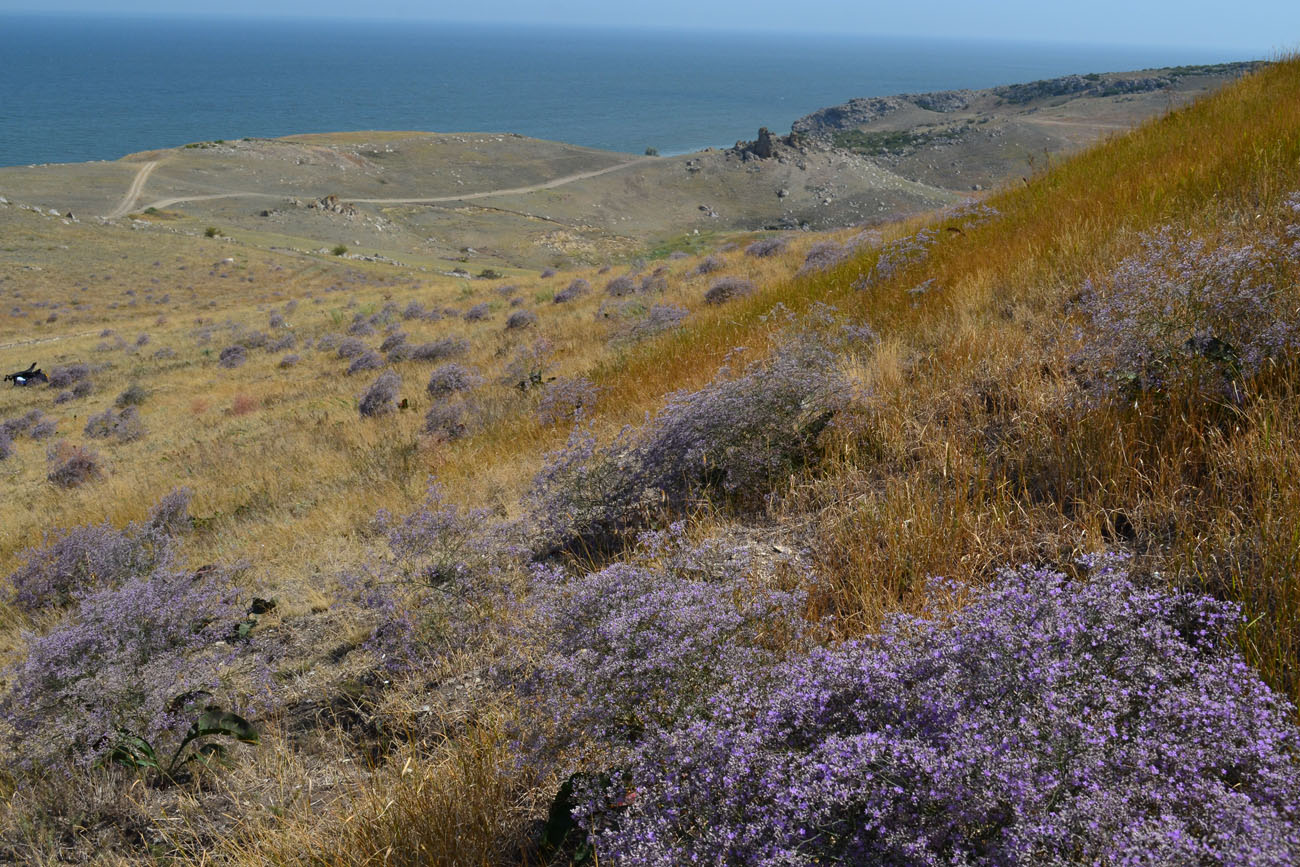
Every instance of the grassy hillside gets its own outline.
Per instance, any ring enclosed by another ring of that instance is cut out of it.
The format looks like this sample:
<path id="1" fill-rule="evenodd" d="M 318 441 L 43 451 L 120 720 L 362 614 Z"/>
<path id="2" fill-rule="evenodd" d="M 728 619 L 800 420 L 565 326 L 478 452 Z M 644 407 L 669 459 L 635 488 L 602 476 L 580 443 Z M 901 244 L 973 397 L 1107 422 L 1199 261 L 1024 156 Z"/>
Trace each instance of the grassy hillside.
<path id="1" fill-rule="evenodd" d="M 9 598 L 0 614 L 13 759 L 5 768 L 4 854 L 18 861 L 173 858 L 196 863 L 569 863 L 590 853 L 623 863 L 864 861 L 1002 863 L 1248 863 L 1285 863 L 1298 857 L 1300 645 L 1300 430 L 1295 359 L 1300 333 L 1300 62 L 1291 58 L 978 202 L 868 232 L 736 238 L 728 248 L 621 269 L 512 274 L 508 280 L 432 279 L 392 265 L 272 251 L 223 256 L 223 242 L 103 229 L 94 253 L 36 273 L 41 246 L 87 242 L 89 227 L 15 208 L 0 211 L 17 240 L 3 289 L 42 325 L 41 363 L 67 385 L 3 392 L 11 496 L 0 508 Z M 228 766 L 142 767 L 140 737 L 169 759 L 199 702 L 243 713 L 259 731 L 259 746 L 229 742 Z M 136 274 L 186 266 L 194 288 L 118 286 L 117 260 Z M 108 523 L 32 555 L 43 528 Z M 93 274 L 121 300 L 73 306 Z M 177 484 L 192 488 L 192 501 L 149 508 Z M 78 445 L 97 450 L 97 461 L 67 464 Z M 122 636 L 143 619 L 154 644 Z"/>

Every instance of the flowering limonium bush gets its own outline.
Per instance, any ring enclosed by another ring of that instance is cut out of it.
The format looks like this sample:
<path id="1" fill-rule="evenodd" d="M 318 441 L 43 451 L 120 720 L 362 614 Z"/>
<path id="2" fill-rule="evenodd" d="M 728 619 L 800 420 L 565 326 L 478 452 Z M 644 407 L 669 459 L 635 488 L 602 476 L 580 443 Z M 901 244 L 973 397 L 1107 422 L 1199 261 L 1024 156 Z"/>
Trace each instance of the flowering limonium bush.
<path id="1" fill-rule="evenodd" d="M 129 442 L 142 438 L 147 432 L 140 417 L 138 409 L 133 406 L 127 406 L 119 412 L 110 407 L 105 409 L 102 413 L 90 416 L 83 430 L 86 436 L 100 439 L 113 438 L 120 442 Z"/>
<path id="2" fill-rule="evenodd" d="M 1196 391 L 1215 397 L 1234 397 L 1236 385 L 1270 363 L 1295 352 L 1300 343 L 1300 315 L 1297 311 L 1296 271 L 1300 264 L 1300 249 L 1287 243 L 1286 232 L 1296 227 L 1297 215 L 1291 214 L 1291 225 L 1281 238 L 1262 231 L 1215 243 L 1167 226 L 1142 237 L 1142 251 L 1123 260 L 1110 276 L 1085 284 L 1080 308 L 1088 320 L 1082 347 L 1072 359 L 1086 386 L 1096 396 L 1129 399 L 1141 392 L 1163 392 L 1178 384 L 1191 384 Z"/>
<path id="3" fill-rule="evenodd" d="M 470 582 L 492 559 L 494 542 L 488 530 L 492 513 L 484 509 L 467 509 L 448 501 L 440 485 L 433 484 L 427 489 L 424 502 L 414 511 L 400 519 L 381 509 L 376 517 L 376 524 L 384 530 L 400 579 L 428 586 L 453 586 L 463 592 L 470 590 Z"/>
<path id="4" fill-rule="evenodd" d="M 0 712 L 15 734 L 9 761 L 20 767 L 51 766 L 67 762 L 87 766 L 112 754 L 124 736 L 141 738 L 159 750 L 178 741 L 193 720 L 195 703 L 221 694 L 227 684 L 224 674 L 238 652 L 227 639 L 244 614 L 228 571 L 214 568 L 191 572 L 169 565 L 129 576 L 121 584 L 81 595 L 62 620 L 44 635 L 27 635 L 27 655 L 6 673 L 11 688 L 0 702 Z"/>
<path id="5" fill-rule="evenodd" d="M 374 417 L 390 413 L 397 408 L 397 402 L 399 391 L 401 387 L 401 378 L 396 374 L 390 371 L 385 371 L 359 396 L 358 409 L 362 417 Z"/>
<path id="6" fill-rule="evenodd" d="M 627 336 L 633 339 L 647 338 L 676 328 L 689 316 L 689 311 L 677 306 L 669 304 L 656 304 L 651 306 L 644 317 L 630 324 L 625 332 Z"/>
<path id="7" fill-rule="evenodd" d="M 593 573 L 569 576 L 553 565 L 535 566 L 526 608 L 518 621 L 529 639 L 540 639 L 546 650 L 526 680 L 524 690 L 547 721 L 529 747 L 536 754 L 547 756 L 552 750 L 594 740 L 607 745 L 624 746 L 635 743 L 646 729 L 659 731 L 698 715 L 723 686 L 747 672 L 766 670 L 798 644 L 806 632 L 802 616 L 807 603 L 804 593 L 765 585 L 753 577 L 751 551 L 740 545 L 717 542 L 687 545 L 677 524 L 666 533 L 644 534 L 640 562 L 615 564 Z"/>
<path id="8" fill-rule="evenodd" d="M 712 383 L 699 390 L 671 394 L 664 408 L 639 430 L 627 429 L 603 446 L 588 432 L 576 428 L 565 448 L 552 455 L 535 480 L 529 496 L 531 514 L 536 522 L 539 547 L 543 553 L 572 545 L 604 548 L 653 510 L 678 511 L 705 493 L 716 493 L 743 507 L 767 496 L 776 478 L 811 459 L 821 432 L 849 395 L 847 385 L 837 371 L 837 356 L 828 331 L 791 327 L 784 333 L 772 358 L 750 364 L 737 374 L 724 368 Z"/>
<path id="9" fill-rule="evenodd" d="M 598 401 L 600 389 L 586 377 L 565 377 L 546 384 L 534 412 L 536 418 L 541 424 L 548 425 L 563 422 L 572 422 L 591 410 Z"/>
<path id="10" fill-rule="evenodd" d="M 351 601 L 370 615 L 372 622 L 365 645 L 388 671 L 408 671 L 429 662 L 454 632 L 461 638 L 474 630 L 479 619 L 475 608 L 490 598 L 507 566 L 524 555 L 510 528 L 501 524 L 488 509 L 464 508 L 447 500 L 440 485 L 431 484 L 420 507 L 400 518 L 383 509 L 376 514 L 375 525 L 385 534 L 391 558 L 373 560 L 340 576 L 342 584 Z M 436 633 L 440 633 L 436 642 L 429 640 Z"/>
<path id="11" fill-rule="evenodd" d="M 448 336 L 425 343 L 411 346 L 408 357 L 413 360 L 431 362 L 463 355 L 469 351 L 470 345 L 467 339 L 457 336 Z"/>
<path id="12" fill-rule="evenodd" d="M 817 649 L 761 677 L 720 691 L 699 718 L 648 731 L 608 792 L 589 792 L 581 817 L 604 855 L 621 864 L 805 864 L 824 863 L 970 865 L 1117 864 L 1280 865 L 1300 862 L 1300 740 L 1292 706 L 1268 688 L 1232 647 L 1229 636 L 1239 627 L 1240 612 L 1222 602 L 1145 586 L 1118 560 L 1100 559 L 1082 584 L 1050 571 L 1025 568 L 1003 573 L 995 584 L 949 617 L 897 618 L 873 639 Z M 636 792 L 631 807 L 614 814 L 604 805 L 629 802 L 628 791 Z"/>
<path id="13" fill-rule="evenodd" d="M 427 391 L 433 398 L 443 398 L 456 393 L 474 388 L 483 383 L 483 379 L 476 370 L 456 362 L 447 362 L 434 369 L 427 385 Z"/>
<path id="14" fill-rule="evenodd" d="M 9 600 L 17 607 L 29 613 L 69 604 L 75 596 L 92 590 L 119 585 L 132 576 L 172 565 L 172 538 L 189 527 L 188 506 L 192 495 L 188 488 L 178 488 L 163 497 L 142 524 L 133 523 L 121 531 L 106 524 L 78 527 L 47 537 L 42 546 L 26 551 L 26 562 L 7 577 Z"/>
<path id="15" fill-rule="evenodd" d="M 863 289 L 888 281 L 905 270 L 918 265 L 926 260 L 937 237 L 936 230 L 926 227 L 913 234 L 888 243 L 882 247 L 874 264 L 869 272 L 854 283 L 854 288 Z"/>

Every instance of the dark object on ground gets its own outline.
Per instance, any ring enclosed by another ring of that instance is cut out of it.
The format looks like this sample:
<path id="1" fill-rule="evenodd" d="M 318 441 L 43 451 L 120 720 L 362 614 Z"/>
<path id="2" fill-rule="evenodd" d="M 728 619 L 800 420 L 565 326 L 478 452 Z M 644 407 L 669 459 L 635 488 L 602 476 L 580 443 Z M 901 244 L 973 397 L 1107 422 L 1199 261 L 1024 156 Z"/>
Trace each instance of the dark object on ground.
<path id="1" fill-rule="evenodd" d="M 36 363 L 32 363 L 28 369 L 9 374 L 4 377 L 4 381 L 8 382 L 12 382 L 15 387 L 31 385 L 37 383 L 48 383 L 49 379 L 42 371 L 36 367 Z"/>

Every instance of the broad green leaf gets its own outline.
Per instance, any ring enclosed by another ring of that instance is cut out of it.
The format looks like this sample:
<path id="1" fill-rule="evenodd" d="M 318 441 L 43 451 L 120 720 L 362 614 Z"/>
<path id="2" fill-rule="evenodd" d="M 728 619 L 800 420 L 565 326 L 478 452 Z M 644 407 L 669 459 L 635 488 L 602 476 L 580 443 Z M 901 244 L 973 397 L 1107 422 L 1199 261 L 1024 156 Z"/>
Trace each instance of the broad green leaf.
<path id="1" fill-rule="evenodd" d="M 118 740 L 114 745 L 111 751 L 98 761 L 100 765 L 112 763 L 132 768 L 158 768 L 159 766 L 155 752 L 149 743 L 142 738 L 126 730 L 120 730 Z"/>

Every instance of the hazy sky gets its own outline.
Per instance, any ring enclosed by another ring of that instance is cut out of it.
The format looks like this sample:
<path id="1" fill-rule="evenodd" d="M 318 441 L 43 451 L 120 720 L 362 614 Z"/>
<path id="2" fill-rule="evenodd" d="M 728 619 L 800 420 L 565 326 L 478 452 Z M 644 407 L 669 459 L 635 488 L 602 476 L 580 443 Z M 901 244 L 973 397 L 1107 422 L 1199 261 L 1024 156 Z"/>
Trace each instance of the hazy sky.
<path id="1" fill-rule="evenodd" d="M 96 14 L 261 16 L 327 18 L 405 19 L 626 27 L 647 26 L 682 28 L 792 30 L 889 35 L 917 35 L 1224 48 L 1265 56 L 1300 48 L 1300 0 L 1085 0 L 1068 4 L 1051 0 L 940 0 L 877 2 L 870 0 L 543 0 L 478 0 L 456 3 L 433 0 L 89 0 L 0 0 L 0 12 L 91 12 Z"/>

